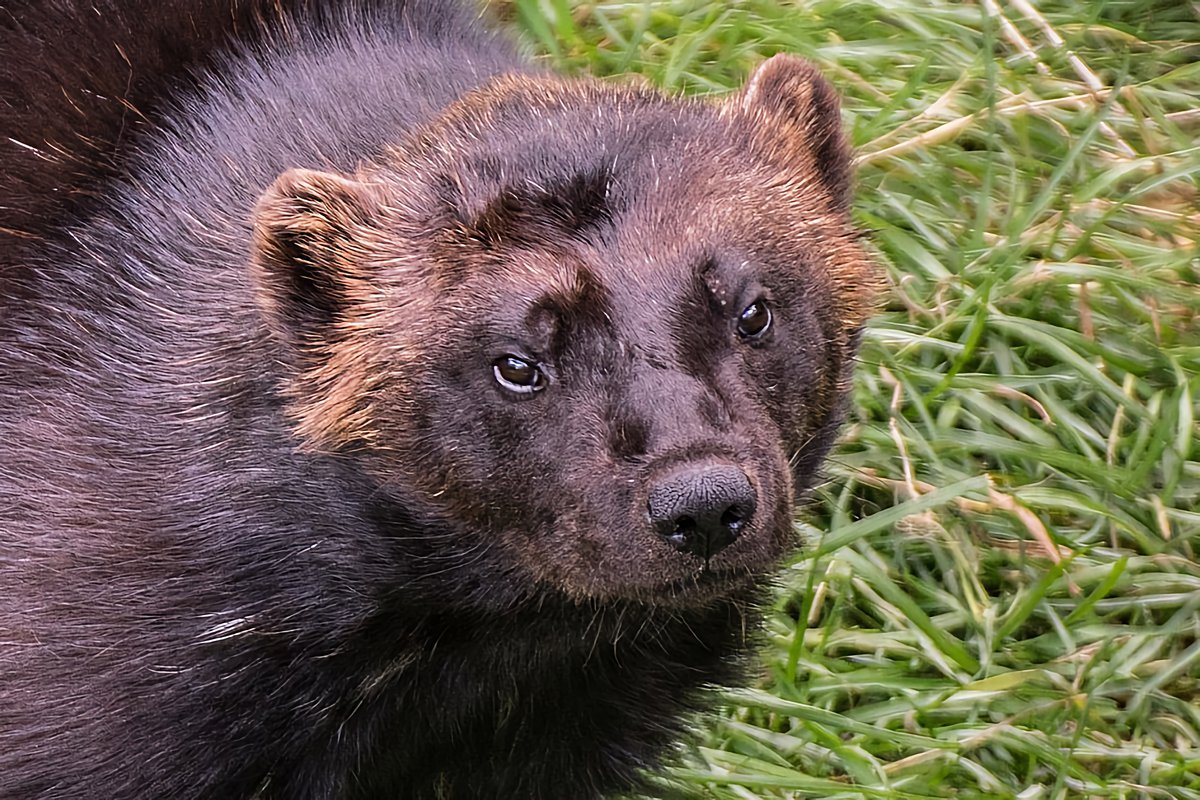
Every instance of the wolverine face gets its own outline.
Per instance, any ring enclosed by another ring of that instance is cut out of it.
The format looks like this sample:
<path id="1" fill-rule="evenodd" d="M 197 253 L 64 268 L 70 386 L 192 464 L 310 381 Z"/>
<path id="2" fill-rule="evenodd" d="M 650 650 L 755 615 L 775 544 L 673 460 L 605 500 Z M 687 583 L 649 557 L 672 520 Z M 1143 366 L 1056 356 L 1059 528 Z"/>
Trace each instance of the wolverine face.
<path id="1" fill-rule="evenodd" d="M 869 306 L 874 277 L 846 216 L 848 156 L 838 130 L 836 99 L 810 66 L 779 57 L 762 66 L 740 95 L 719 106 L 667 100 L 647 91 L 538 79 L 503 80 L 461 101 L 376 170 L 353 179 L 312 172 L 287 172 L 258 206 L 256 267 L 262 309 L 294 372 L 286 388 L 299 437 L 314 447 L 360 454 L 381 486 L 403 486 L 406 500 L 474 542 L 472 552 L 501 570 L 577 599 L 622 599 L 674 606 L 706 603 L 762 576 L 792 545 L 791 511 L 796 492 L 807 488 L 836 431 L 860 324 Z"/>

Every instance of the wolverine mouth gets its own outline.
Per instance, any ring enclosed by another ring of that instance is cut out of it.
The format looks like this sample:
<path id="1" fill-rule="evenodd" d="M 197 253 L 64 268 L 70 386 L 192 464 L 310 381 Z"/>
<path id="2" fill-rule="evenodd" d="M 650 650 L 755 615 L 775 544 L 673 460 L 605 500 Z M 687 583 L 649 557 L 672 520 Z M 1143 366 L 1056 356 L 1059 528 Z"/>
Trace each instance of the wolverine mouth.
<path id="1" fill-rule="evenodd" d="M 730 569 L 718 570 L 711 569 L 706 566 L 690 576 L 658 585 L 654 590 L 655 597 L 681 603 L 693 603 L 727 595 L 741 589 L 752 587 L 760 581 L 762 575 L 745 569 L 734 570 Z"/>

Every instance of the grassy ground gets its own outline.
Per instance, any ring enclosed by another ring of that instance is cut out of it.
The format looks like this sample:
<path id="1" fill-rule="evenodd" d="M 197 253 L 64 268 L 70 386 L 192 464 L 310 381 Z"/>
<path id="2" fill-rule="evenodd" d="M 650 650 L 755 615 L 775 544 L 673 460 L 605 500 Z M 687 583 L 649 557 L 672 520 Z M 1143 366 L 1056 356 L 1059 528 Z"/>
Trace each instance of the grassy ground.
<path id="1" fill-rule="evenodd" d="M 723 798 L 1200 798 L 1200 445 L 1196 422 L 1200 384 L 1200 6 L 1178 0 L 1071 1 L 836 0 L 577 4 L 560 0 L 517 0 L 506 5 L 535 48 L 567 71 L 640 72 L 671 90 L 717 94 L 738 85 L 752 65 L 777 50 L 799 53 L 818 63 L 844 93 L 846 120 L 860 154 L 858 220 L 870 231 L 892 289 L 864 344 L 852 419 L 817 497 L 800 522 L 811 544 L 782 575 L 759 686 L 730 693 L 726 712 L 698 721 L 698 739 L 663 783 L 660 796 Z"/>

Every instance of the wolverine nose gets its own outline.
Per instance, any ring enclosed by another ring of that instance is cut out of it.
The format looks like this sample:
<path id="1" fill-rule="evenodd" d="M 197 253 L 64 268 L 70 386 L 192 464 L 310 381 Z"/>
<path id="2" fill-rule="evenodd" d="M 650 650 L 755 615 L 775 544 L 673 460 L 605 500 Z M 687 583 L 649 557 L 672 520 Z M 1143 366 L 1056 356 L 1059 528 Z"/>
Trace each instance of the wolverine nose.
<path id="1" fill-rule="evenodd" d="M 648 501 L 649 514 L 656 531 L 678 550 L 709 559 L 732 543 L 750 521 L 756 509 L 756 492 L 744 472 L 734 465 L 688 466 L 657 482 L 650 490 Z"/>

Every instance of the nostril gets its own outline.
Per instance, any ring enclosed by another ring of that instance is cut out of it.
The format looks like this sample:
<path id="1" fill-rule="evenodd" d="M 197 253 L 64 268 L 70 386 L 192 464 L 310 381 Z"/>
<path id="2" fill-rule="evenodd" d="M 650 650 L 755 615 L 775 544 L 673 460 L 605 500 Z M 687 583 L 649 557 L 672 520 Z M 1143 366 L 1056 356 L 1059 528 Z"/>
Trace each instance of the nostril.
<path id="1" fill-rule="evenodd" d="M 692 517 L 684 515 L 674 520 L 667 520 L 665 525 L 660 523 L 657 527 L 660 532 L 675 548 L 686 551 L 696 536 L 696 522 Z"/>
<path id="2" fill-rule="evenodd" d="M 731 506 L 720 516 L 720 524 L 737 534 L 744 525 L 745 521 L 744 512 L 737 506 Z"/>

